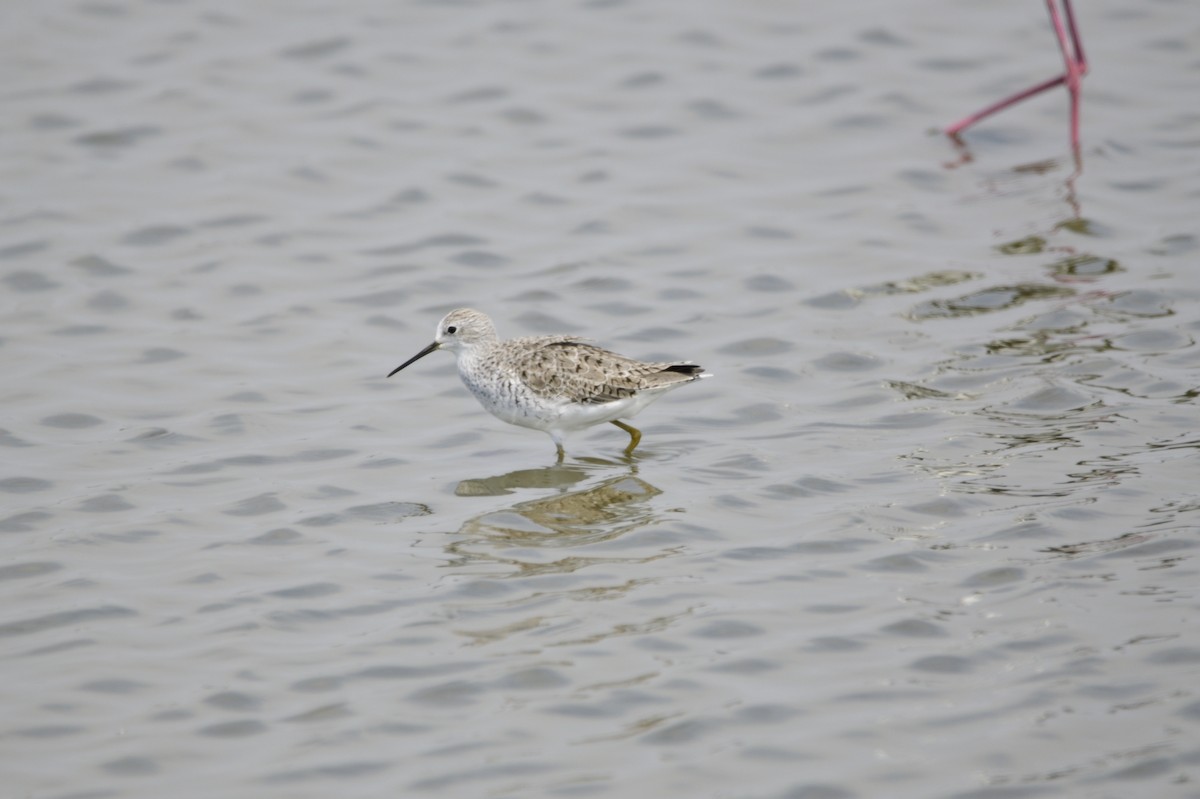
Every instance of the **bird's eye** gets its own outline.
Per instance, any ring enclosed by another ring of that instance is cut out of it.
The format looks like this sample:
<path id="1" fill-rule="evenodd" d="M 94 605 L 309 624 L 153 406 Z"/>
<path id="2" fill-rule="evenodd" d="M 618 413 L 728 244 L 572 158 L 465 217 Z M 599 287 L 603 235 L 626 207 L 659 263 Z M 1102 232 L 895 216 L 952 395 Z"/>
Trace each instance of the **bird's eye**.
<path id="1" fill-rule="evenodd" d="M 452 335 L 457 332 L 457 327 L 453 325 L 446 327 L 446 333 Z"/>

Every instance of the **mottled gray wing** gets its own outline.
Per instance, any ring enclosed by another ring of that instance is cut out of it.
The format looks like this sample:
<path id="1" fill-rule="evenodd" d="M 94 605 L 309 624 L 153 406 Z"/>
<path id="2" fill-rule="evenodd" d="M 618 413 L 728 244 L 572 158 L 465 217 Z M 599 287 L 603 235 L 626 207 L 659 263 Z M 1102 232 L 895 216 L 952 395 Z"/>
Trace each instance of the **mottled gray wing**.
<path id="1" fill-rule="evenodd" d="M 515 364 L 523 381 L 540 396 L 565 398 L 576 402 L 603 403 L 630 397 L 640 392 L 694 379 L 703 371 L 701 367 L 690 364 L 653 363 L 638 361 L 573 338 L 556 337 L 539 342 L 540 346 L 524 349 L 524 354 Z"/>

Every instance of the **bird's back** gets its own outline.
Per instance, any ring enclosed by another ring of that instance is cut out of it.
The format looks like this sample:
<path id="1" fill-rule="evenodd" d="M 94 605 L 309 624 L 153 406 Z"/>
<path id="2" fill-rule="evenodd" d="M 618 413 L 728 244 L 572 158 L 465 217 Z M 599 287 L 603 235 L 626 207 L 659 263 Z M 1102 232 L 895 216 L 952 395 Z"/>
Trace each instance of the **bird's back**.
<path id="1" fill-rule="evenodd" d="M 694 364 L 644 362 L 609 351 L 571 336 L 541 336 L 514 339 L 499 343 L 496 354 L 512 377 L 519 381 L 533 394 L 545 400 L 565 400 L 569 402 L 601 404 L 629 398 L 641 393 L 655 394 L 701 377 L 704 369 Z"/>

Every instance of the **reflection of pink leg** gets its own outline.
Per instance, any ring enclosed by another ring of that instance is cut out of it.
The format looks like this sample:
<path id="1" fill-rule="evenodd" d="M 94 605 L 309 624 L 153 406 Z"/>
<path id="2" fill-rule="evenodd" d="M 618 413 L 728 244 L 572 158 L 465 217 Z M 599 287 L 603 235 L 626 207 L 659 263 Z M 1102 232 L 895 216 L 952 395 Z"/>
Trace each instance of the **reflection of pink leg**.
<path id="1" fill-rule="evenodd" d="M 1064 14 L 1060 16 L 1055 0 L 1046 0 L 1052 24 L 1064 58 L 1065 66 L 1064 74 L 1048 80 L 989 106 L 947 127 L 944 132 L 955 137 L 962 131 L 981 120 L 1011 105 L 1061 84 L 1066 84 L 1071 100 L 1071 140 L 1073 149 L 1079 150 L 1079 103 L 1081 87 L 1081 79 L 1088 69 L 1086 60 L 1074 18 L 1070 0 L 1062 0 Z M 1066 20 L 1065 29 L 1062 19 L 1064 15 Z"/>

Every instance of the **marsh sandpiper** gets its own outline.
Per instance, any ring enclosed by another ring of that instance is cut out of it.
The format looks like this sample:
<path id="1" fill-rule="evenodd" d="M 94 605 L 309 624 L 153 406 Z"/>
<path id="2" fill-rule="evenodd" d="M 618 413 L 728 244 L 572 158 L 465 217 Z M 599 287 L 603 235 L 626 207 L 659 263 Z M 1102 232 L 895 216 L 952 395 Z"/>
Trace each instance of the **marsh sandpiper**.
<path id="1" fill-rule="evenodd" d="M 455 355 L 460 378 L 488 412 L 507 423 L 544 431 L 553 438 L 560 463 L 564 456 L 564 435 L 608 421 L 631 435 L 624 454 L 631 455 L 641 439 L 641 431 L 621 421 L 632 417 L 657 398 L 678 387 L 710 375 L 697 364 L 643 362 L 599 348 L 573 335 L 539 336 L 500 340 L 491 319 L 481 312 L 466 308 L 452 311 L 438 323 L 434 342 L 392 371 L 388 378 L 435 350 L 446 349 Z"/>

